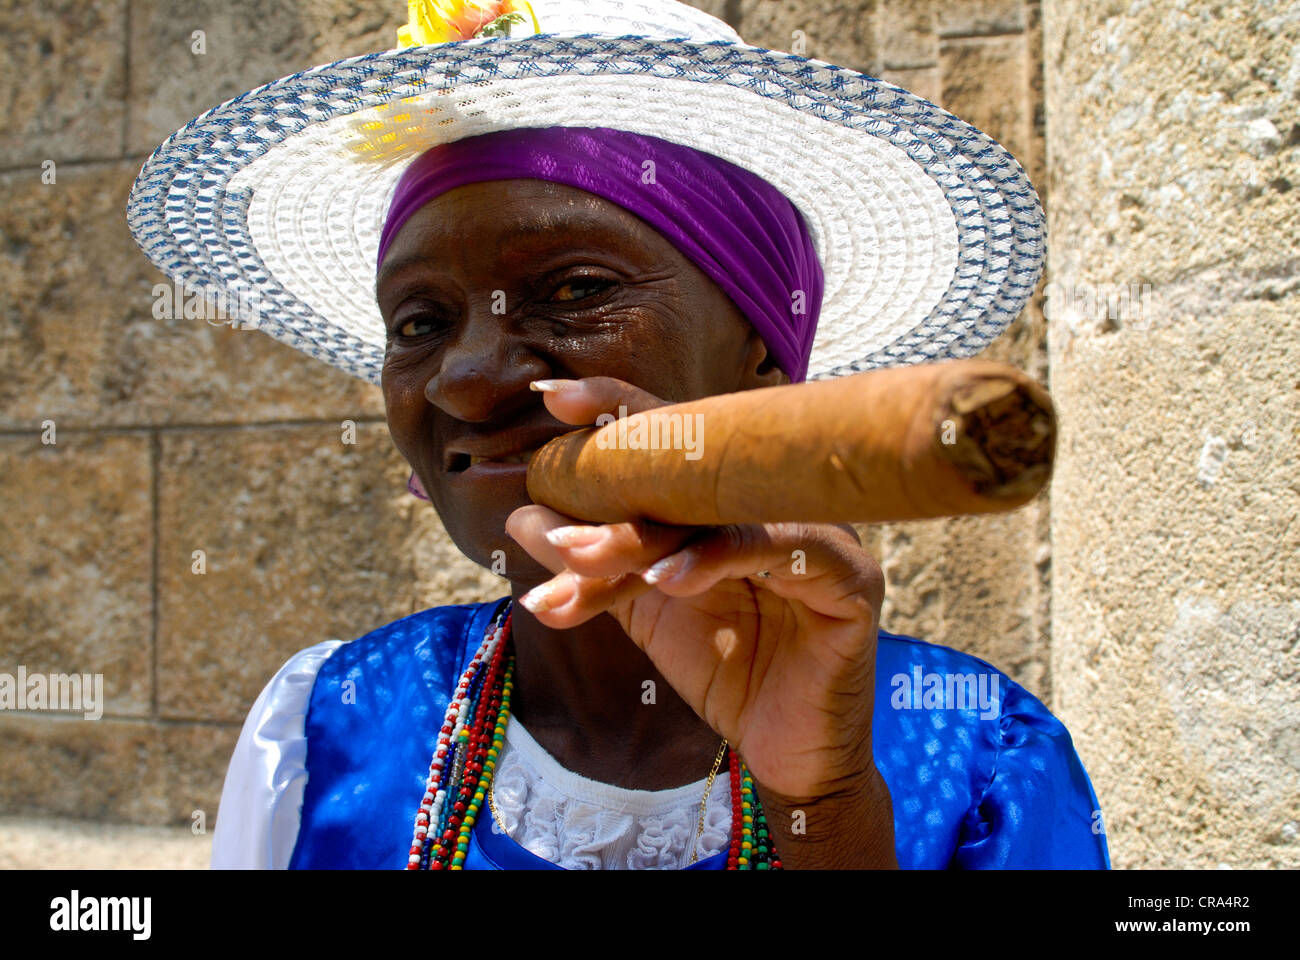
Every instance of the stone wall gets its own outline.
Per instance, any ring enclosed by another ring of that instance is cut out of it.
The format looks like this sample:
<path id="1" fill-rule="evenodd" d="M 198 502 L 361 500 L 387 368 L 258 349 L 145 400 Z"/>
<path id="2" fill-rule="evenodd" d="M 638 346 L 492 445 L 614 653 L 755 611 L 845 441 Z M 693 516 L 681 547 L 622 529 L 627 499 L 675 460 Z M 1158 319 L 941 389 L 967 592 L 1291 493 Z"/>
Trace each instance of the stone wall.
<path id="1" fill-rule="evenodd" d="M 152 314 L 159 275 L 130 242 L 122 212 L 131 181 L 148 152 L 190 117 L 249 88 L 310 65 L 387 46 L 404 13 L 401 4 L 194 4 L 179 18 L 169 3 L 136 0 L 79 7 L 53 5 L 23 14 L 8 35 L 32 38 L 10 52 L 16 75 L 55 75 L 76 63 L 91 79 L 82 87 L 23 85 L 22 109 L 0 136 L 12 161 L 3 177 L 6 289 L 12 291 L 0 364 L 13 373 L 1 385 L 5 500 L 21 506 L 5 522 L 6 553 L 4 649 L 31 670 L 104 672 L 108 721 L 90 726 L 40 715 L 0 717 L 24 758 L 0 788 L 0 809 L 16 814 L 63 814 L 91 803 L 96 817 L 146 823 L 182 822 L 196 809 L 212 810 L 237 727 L 263 684 L 290 653 L 324 638 L 349 638 L 424 606 L 482 598 L 500 591 L 499 581 L 465 561 L 447 541 L 430 509 L 404 494 L 402 464 L 387 437 L 380 394 L 253 332 L 181 318 L 160 321 Z M 955 110 L 1010 146 L 1035 176 L 1042 152 L 1036 3 L 700 2 L 733 24 L 748 41 L 878 73 Z M 867 534 L 891 581 L 884 625 L 984 655 L 1047 698 L 1046 501 L 1010 517 L 912 525 Z M 1044 374 L 1041 320 L 1033 308 L 993 347 L 993 353 Z M 51 797 L 46 764 L 54 752 L 85 788 Z M 340 443 L 345 420 L 356 423 L 357 444 Z M 45 160 L 56 162 L 56 183 L 40 183 Z M 40 442 L 45 421 L 56 424 L 57 444 Z"/>
<path id="2" fill-rule="evenodd" d="M 210 826 L 239 726 L 261 688 L 291 653 L 327 638 L 350 639 L 421 608 L 505 594 L 504 582 L 467 562 L 448 541 L 431 508 L 405 493 L 406 473 L 387 433 L 381 393 L 254 332 L 214 321 L 156 318 L 154 285 L 165 281 L 134 245 L 124 220 L 127 192 L 148 153 L 189 118 L 252 87 L 315 64 L 390 46 L 405 4 L 208 2 L 179 5 L 163 0 L 31 3 L 5 13 L 2 76 L 19 86 L 0 133 L 0 290 L 0 613 L 0 671 L 103 673 L 105 704 L 100 723 L 40 713 L 1 714 L 0 813 L 150 824 L 188 824 L 198 810 Z M 42 183 L 45 161 L 53 161 L 54 183 Z M 193 52 L 201 28 L 204 53 Z"/>
<path id="3" fill-rule="evenodd" d="M 1300 438 L 1300 168 L 1300 2 L 1249 3 L 1056 1 L 1044 5 L 1050 212 L 1051 381 L 1062 415 L 1061 460 L 1053 486 L 1052 672 L 1056 707 L 1068 720 L 1103 800 L 1113 858 L 1118 866 L 1300 867 L 1300 548 L 1298 442 Z"/>
<path id="4" fill-rule="evenodd" d="M 1069 727 L 1101 798 L 1117 866 L 1297 865 L 1300 742 L 1295 733 L 1297 606 L 1296 437 L 1296 145 L 1298 3 L 1048 1 L 931 0 L 697 0 L 752 42 L 877 73 L 946 107 L 1002 141 L 1021 160 L 1050 210 L 1050 281 L 1071 285 L 1045 322 L 1040 297 L 988 352 L 1049 380 L 1062 412 L 1061 464 L 1051 495 L 1010 516 L 916 524 L 866 532 L 889 577 L 884 627 L 973 652 L 1004 669 L 1050 705 Z M 397 0 L 191 2 L 180 16 L 166 0 L 51 0 L 1 12 L 0 78 L 12 105 L 0 128 L 0 671 L 103 672 L 107 705 L 98 724 L 46 714 L 0 714 L 0 814 L 159 825 L 211 821 L 239 725 L 261 686 L 292 652 L 327 638 L 349 639 L 419 608 L 504 594 L 504 583 L 459 556 L 428 506 L 409 497 L 378 392 L 249 330 L 154 314 L 159 274 L 136 249 L 123 220 L 127 190 L 149 151 L 192 116 L 247 89 L 314 64 L 391 46 L 406 6 Z M 1159 293 L 1160 309 L 1088 317 L 1074 291 L 1132 285 Z"/>

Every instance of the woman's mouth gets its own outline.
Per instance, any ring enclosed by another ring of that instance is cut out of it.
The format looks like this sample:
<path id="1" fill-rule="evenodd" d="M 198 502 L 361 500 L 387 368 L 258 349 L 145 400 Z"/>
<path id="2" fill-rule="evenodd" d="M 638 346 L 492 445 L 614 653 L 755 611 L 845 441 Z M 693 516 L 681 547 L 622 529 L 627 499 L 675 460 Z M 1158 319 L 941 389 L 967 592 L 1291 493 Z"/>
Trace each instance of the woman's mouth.
<path id="1" fill-rule="evenodd" d="M 530 462 L 536 451 L 530 451 L 523 454 L 497 458 L 492 458 L 469 456 L 469 466 L 474 466 L 481 463 L 513 463 L 526 464 Z"/>
<path id="2" fill-rule="evenodd" d="M 523 453 L 505 456 L 487 457 L 459 453 L 452 456 L 448 472 L 454 474 L 462 474 L 477 468 L 485 468 L 504 467 L 509 465 L 526 466 L 534 456 L 537 450 L 531 450 Z"/>

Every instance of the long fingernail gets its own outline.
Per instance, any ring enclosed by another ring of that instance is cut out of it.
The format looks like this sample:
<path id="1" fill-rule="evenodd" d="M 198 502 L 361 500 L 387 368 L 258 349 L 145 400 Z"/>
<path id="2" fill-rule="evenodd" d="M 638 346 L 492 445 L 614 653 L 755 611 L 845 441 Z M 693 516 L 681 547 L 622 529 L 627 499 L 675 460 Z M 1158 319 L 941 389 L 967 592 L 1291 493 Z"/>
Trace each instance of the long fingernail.
<path id="1" fill-rule="evenodd" d="M 642 579 L 649 584 L 656 584 L 681 575 L 692 566 L 696 558 L 694 552 L 689 551 L 683 551 L 661 560 L 642 573 Z"/>
<path id="2" fill-rule="evenodd" d="M 555 585 L 553 581 L 548 582 L 534 588 L 521 596 L 519 602 L 527 609 L 534 614 L 548 611 L 552 608 L 554 601 Z"/>
<path id="3" fill-rule="evenodd" d="M 608 538 L 608 531 L 599 527 L 591 526 L 572 525 L 556 528 L 546 533 L 546 539 L 553 545 L 559 547 L 573 547 L 592 546 Z"/>
<path id="4" fill-rule="evenodd" d="M 530 382 L 530 389 L 539 392 L 560 392 L 569 388 L 574 384 L 578 382 L 574 380 L 556 379 L 550 380 L 538 380 Z"/>

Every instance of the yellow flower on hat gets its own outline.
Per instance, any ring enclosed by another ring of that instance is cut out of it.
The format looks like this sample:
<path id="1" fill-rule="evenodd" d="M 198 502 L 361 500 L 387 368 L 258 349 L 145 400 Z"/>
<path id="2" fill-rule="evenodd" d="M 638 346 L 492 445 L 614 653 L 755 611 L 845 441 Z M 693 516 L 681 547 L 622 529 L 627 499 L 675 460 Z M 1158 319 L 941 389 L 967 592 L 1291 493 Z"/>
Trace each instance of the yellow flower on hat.
<path id="1" fill-rule="evenodd" d="M 511 24 L 524 21 L 524 10 L 532 21 L 534 32 L 541 33 L 536 16 L 527 0 L 408 0 L 409 23 L 397 30 L 399 47 L 435 44 L 469 39 L 481 35 L 508 35 Z"/>

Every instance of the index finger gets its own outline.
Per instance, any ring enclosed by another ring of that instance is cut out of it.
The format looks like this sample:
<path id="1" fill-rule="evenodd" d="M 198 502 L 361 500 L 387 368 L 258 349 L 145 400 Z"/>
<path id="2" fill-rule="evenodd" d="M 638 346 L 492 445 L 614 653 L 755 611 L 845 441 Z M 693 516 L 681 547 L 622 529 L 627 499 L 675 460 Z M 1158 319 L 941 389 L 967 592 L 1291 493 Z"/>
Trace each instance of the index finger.
<path id="1" fill-rule="evenodd" d="M 667 401 L 624 381 L 615 378 L 602 376 L 571 380 L 544 380 L 530 382 L 530 388 L 543 393 L 543 401 L 549 412 L 563 422 L 579 425 L 593 424 L 603 414 L 621 417 L 668 405 Z"/>
<path id="2" fill-rule="evenodd" d="M 680 548 L 706 528 L 666 526 L 643 520 L 619 523 L 590 525 L 580 523 L 547 507 L 535 504 L 519 508 L 507 518 L 507 531 L 531 554 L 555 573 L 566 568 L 581 576 L 599 579 L 607 579 L 639 571 Z"/>

